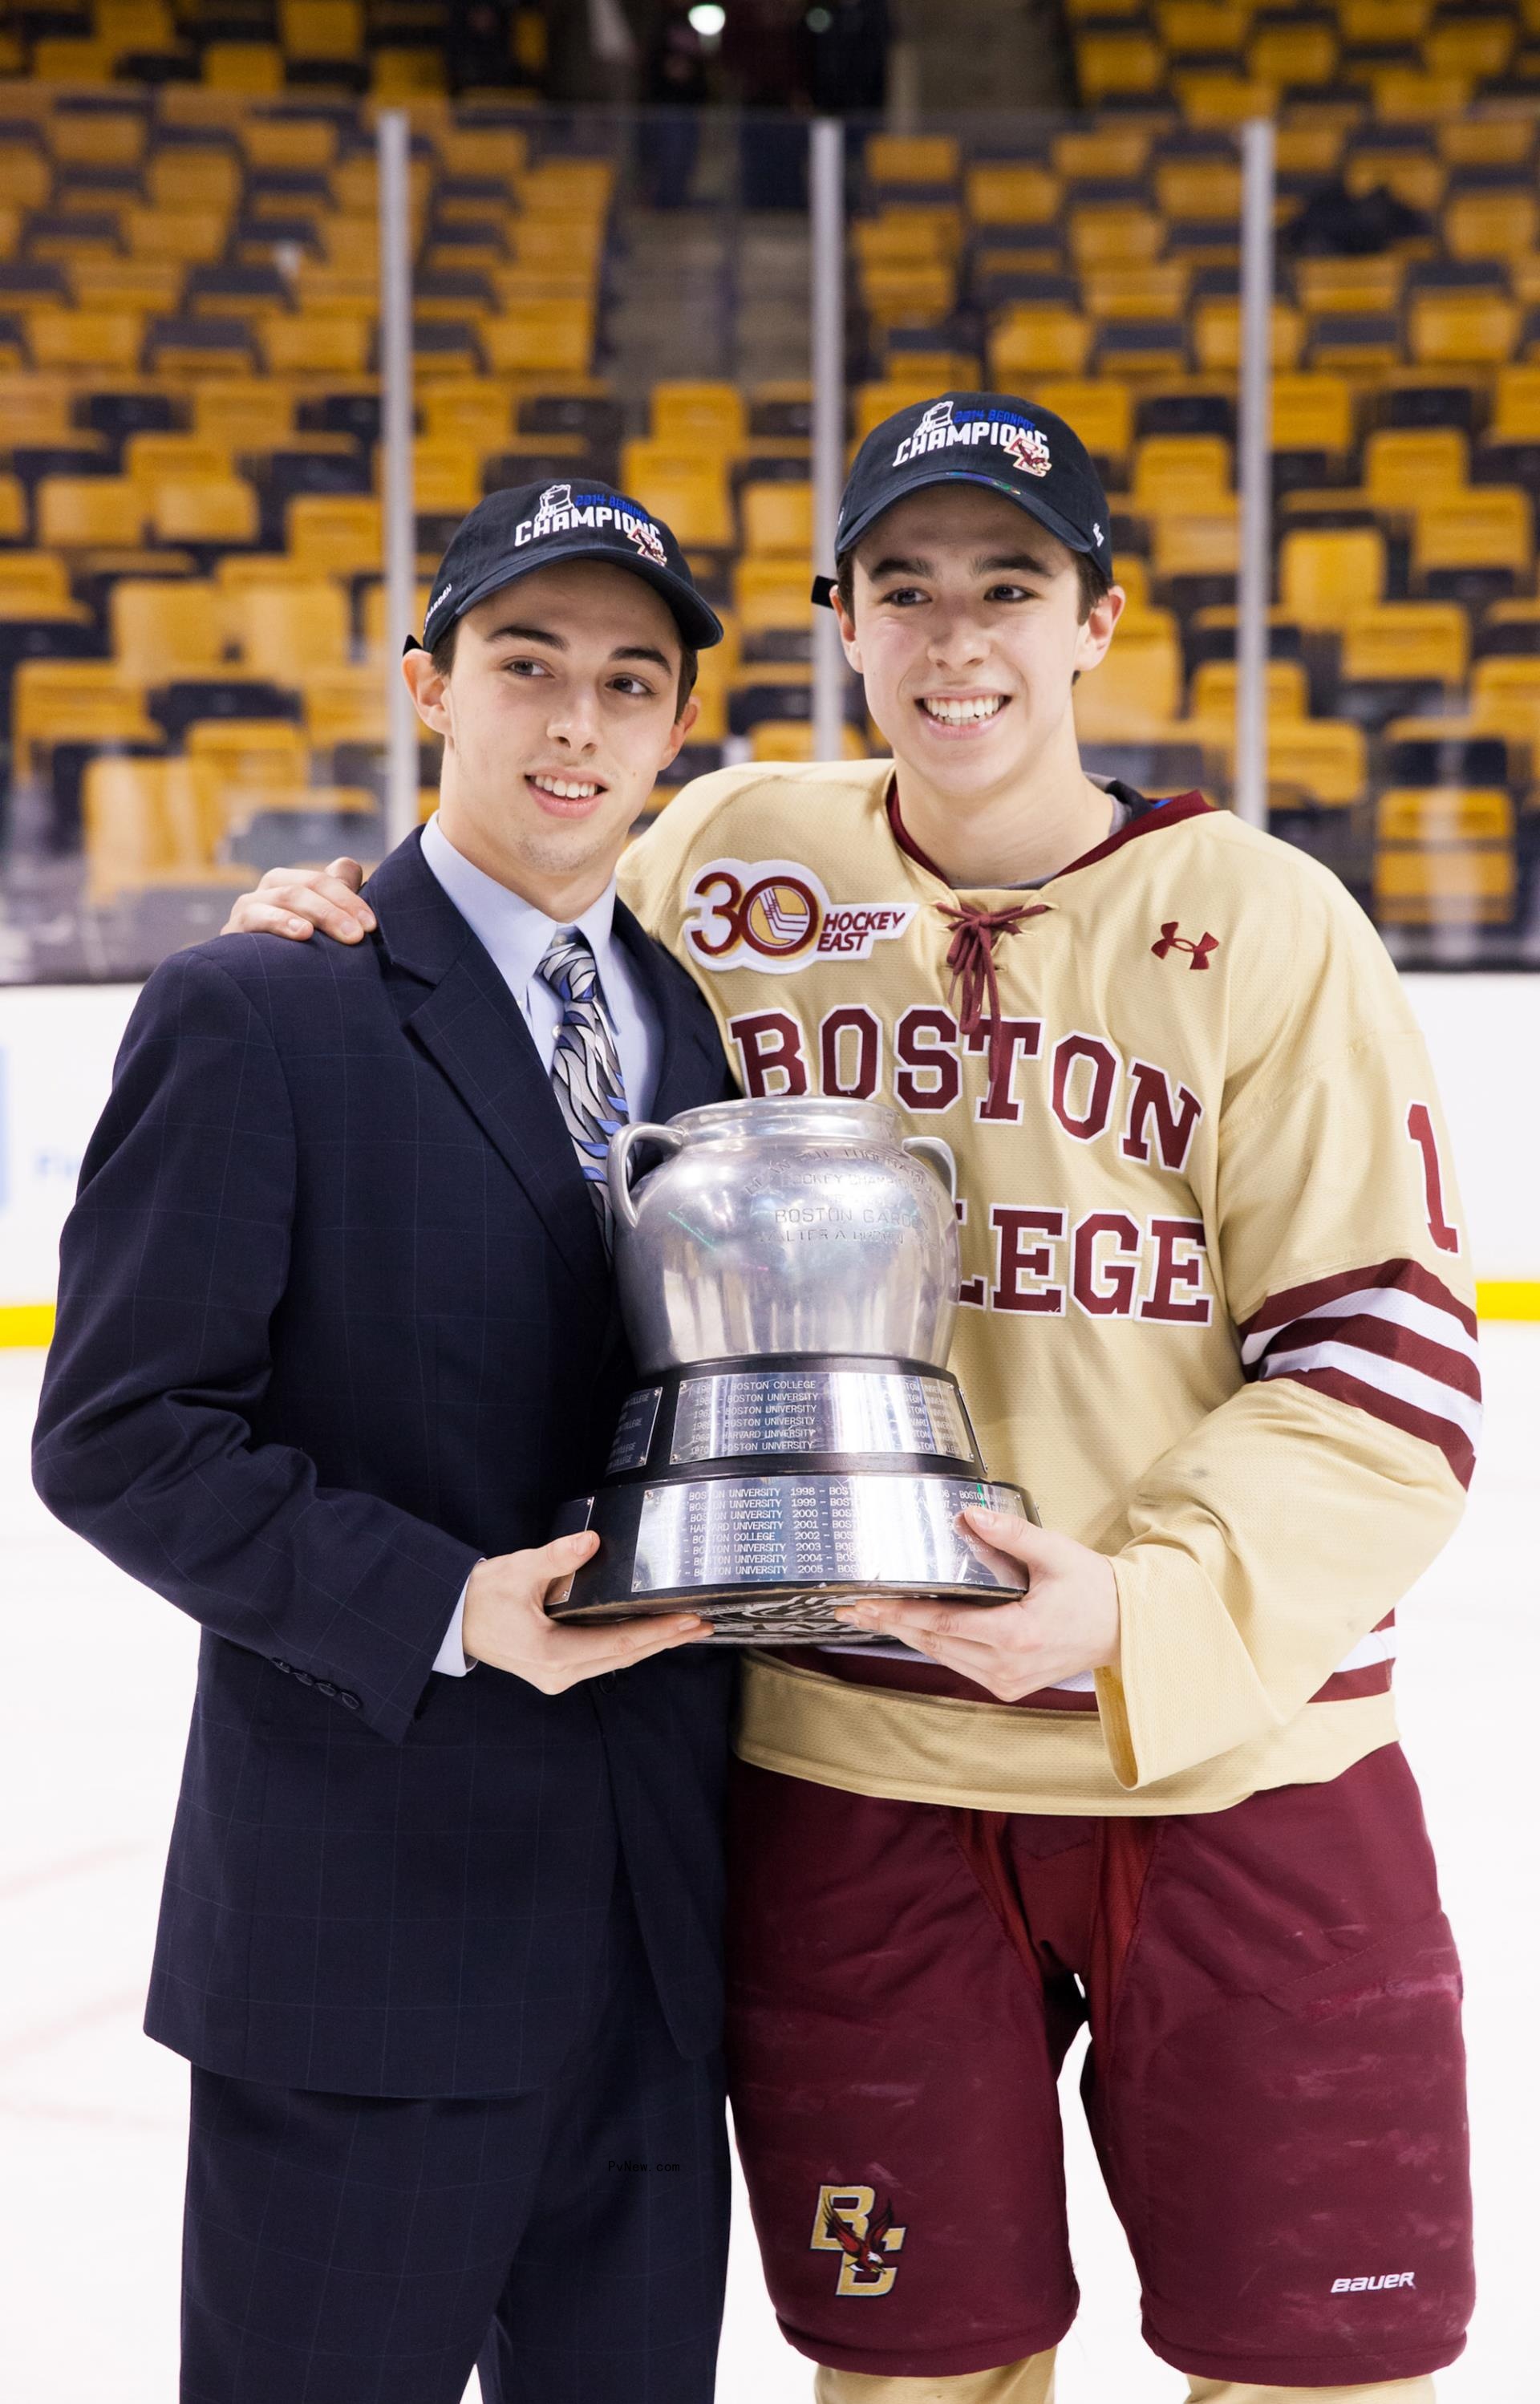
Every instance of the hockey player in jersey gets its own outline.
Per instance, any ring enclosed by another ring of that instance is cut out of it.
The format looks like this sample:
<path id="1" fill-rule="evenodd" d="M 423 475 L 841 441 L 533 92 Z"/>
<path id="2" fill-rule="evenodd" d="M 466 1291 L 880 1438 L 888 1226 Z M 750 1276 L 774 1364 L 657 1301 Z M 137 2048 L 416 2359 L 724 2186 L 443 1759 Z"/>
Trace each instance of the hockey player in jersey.
<path id="1" fill-rule="evenodd" d="M 1024 1600 L 983 1611 L 885 1602 L 851 1610 L 868 1648 L 767 1653 L 746 1662 L 736 1818 L 735 2118 L 769 2283 L 785 2334 L 816 2362 L 819 2404 L 1043 2404 L 1076 2299 L 1065 2235 L 1056 2073 L 1081 2021 L 1091 2023 L 1085 2101 L 1103 2169 L 1141 2271 L 1147 2339 L 1208 2404 L 1351 2397 L 1422 2404 L 1463 2344 L 1472 2289 L 1457 1965 L 1390 1696 L 1393 1609 L 1459 1519 L 1479 1418 L 1472 1287 L 1439 1109 L 1417 1027 L 1377 935 L 1332 876 L 1193 794 L 1160 803 L 1085 777 L 1074 738 L 1071 685 L 1104 655 L 1119 613 L 1100 482 L 1069 426 L 1010 397 L 954 394 L 879 426 L 860 452 L 840 519 L 840 627 L 893 762 L 725 770 L 683 792 L 627 858 L 627 898 L 702 983 L 747 1092 L 877 1094 L 959 1154 L 964 1289 L 954 1357 L 993 1471 L 1033 1490 L 1046 1529 L 986 1530 L 1031 1572 Z M 283 904 L 341 928 L 360 910 L 336 887 Z"/>

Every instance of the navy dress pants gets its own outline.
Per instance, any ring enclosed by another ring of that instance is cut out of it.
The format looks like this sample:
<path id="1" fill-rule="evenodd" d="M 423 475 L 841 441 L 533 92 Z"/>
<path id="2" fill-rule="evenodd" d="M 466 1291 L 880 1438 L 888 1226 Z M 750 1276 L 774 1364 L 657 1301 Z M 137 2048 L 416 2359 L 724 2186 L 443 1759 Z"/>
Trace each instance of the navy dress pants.
<path id="1" fill-rule="evenodd" d="M 259 2085 L 193 2069 L 184 2259 L 182 2404 L 459 2404 L 475 2365 L 486 2404 L 711 2404 L 725 2278 L 730 2192 L 721 2059 L 682 2060 L 665 2026 L 622 1878 L 612 1911 L 610 1969 L 597 2020 L 577 2039 L 558 2079 L 539 2091 L 459 2101 L 373 2099 Z"/>

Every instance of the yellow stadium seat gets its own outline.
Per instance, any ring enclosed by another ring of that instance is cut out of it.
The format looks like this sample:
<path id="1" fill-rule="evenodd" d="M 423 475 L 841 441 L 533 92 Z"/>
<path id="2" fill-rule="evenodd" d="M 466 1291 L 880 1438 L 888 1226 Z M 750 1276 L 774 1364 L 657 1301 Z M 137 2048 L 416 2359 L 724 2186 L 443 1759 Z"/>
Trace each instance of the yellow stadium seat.
<path id="1" fill-rule="evenodd" d="M 441 52 L 431 49 L 382 45 L 371 53 L 371 92 L 377 104 L 397 105 L 446 91 L 446 64 Z"/>
<path id="2" fill-rule="evenodd" d="M 1418 291 L 1411 296 L 1407 315 L 1408 350 L 1413 359 L 1423 366 L 1503 364 L 1512 358 L 1520 325 L 1520 311 L 1514 301 L 1497 293 Z"/>
<path id="3" fill-rule="evenodd" d="M 1444 161 L 1418 147 L 1399 152 L 1379 150 L 1349 157 L 1344 178 L 1350 190 L 1359 196 L 1382 187 L 1409 206 L 1432 213 L 1440 207 L 1449 174 Z"/>
<path id="4" fill-rule="evenodd" d="M 202 53 L 203 82 L 217 90 L 254 95 L 275 96 L 284 91 L 284 52 L 278 45 L 256 41 L 230 41 L 206 43 Z"/>
<path id="5" fill-rule="evenodd" d="M 1239 365 L 1241 332 L 1239 300 L 1223 295 L 1202 297 L 1193 312 L 1194 348 L 1198 369 L 1206 375 L 1236 375 Z M 1276 371 L 1289 372 L 1295 367 L 1303 346 L 1304 328 L 1299 311 L 1283 301 L 1274 301 L 1271 312 L 1271 356 Z"/>
<path id="6" fill-rule="evenodd" d="M 1443 231 L 1446 246 L 1454 258 L 1479 260 L 1532 253 L 1540 247 L 1540 200 L 1534 192 L 1505 189 L 1500 191 L 1465 191 L 1451 195 L 1443 211 Z"/>
<path id="7" fill-rule="evenodd" d="M 1419 42 L 1433 16 L 1434 0 L 1338 0 L 1338 14 L 1344 40 L 1351 45 L 1365 47 L 1411 46 Z"/>
<path id="8" fill-rule="evenodd" d="M 1469 117 L 1444 121 L 1435 129 L 1440 154 L 1453 166 L 1521 167 L 1529 162 L 1533 140 L 1533 120 L 1523 112 L 1510 117 Z"/>
<path id="9" fill-rule="evenodd" d="M 1236 714 L 1239 670 L 1234 662 L 1211 661 L 1200 664 L 1194 672 L 1189 697 L 1189 712 L 1194 720 L 1232 721 Z M 1308 680 L 1303 664 L 1295 660 L 1268 660 L 1266 669 L 1267 703 L 1269 723 L 1279 720 L 1300 720 L 1309 715 Z"/>
<path id="10" fill-rule="evenodd" d="M 748 431 L 743 396 L 735 385 L 721 383 L 674 381 L 656 384 L 651 390 L 650 428 L 656 440 L 682 447 L 692 446 L 717 455 L 729 456 L 742 447 Z"/>
<path id="11" fill-rule="evenodd" d="M 1055 172 L 1065 180 L 1131 180 L 1141 176 L 1147 164 L 1153 138 L 1148 126 L 1112 119 L 1065 132 L 1054 137 L 1051 152 Z"/>
<path id="12" fill-rule="evenodd" d="M 1367 769 L 1366 742 L 1362 729 L 1349 721 L 1292 718 L 1269 720 L 1267 738 L 1267 770 L 1270 804 L 1281 808 L 1304 799 L 1321 807 L 1351 806 L 1361 799 L 1365 790 Z"/>
<path id="13" fill-rule="evenodd" d="M 111 588 L 109 613 L 113 658 L 125 678 L 149 684 L 164 683 L 178 676 L 196 675 L 217 668 L 223 656 L 224 639 L 213 583 L 196 580 L 121 578 Z"/>
<path id="14" fill-rule="evenodd" d="M 943 135 L 874 134 L 867 137 L 863 161 L 868 179 L 875 185 L 925 186 L 955 183 L 959 170 L 959 149 L 956 139 Z"/>
<path id="15" fill-rule="evenodd" d="M 637 497 L 670 525 L 683 549 L 723 550 L 734 548 L 735 538 L 732 511 L 722 472 L 716 463 L 707 460 L 672 468 L 661 461 L 651 470 Z"/>
<path id="16" fill-rule="evenodd" d="M 128 478 L 72 477 L 58 476 L 42 478 L 37 487 L 37 533 L 40 543 L 63 549 L 137 546 L 142 537 L 146 500 L 140 487 Z"/>
<path id="17" fill-rule="evenodd" d="M 339 215 L 320 223 L 318 229 L 328 264 L 340 272 L 366 275 L 377 286 L 380 256 L 380 234 L 377 217 L 371 213 Z"/>
<path id="18" fill-rule="evenodd" d="M 108 758 L 91 762 L 81 786 L 89 904 L 100 908 L 154 886 L 234 888 L 250 880 L 250 869 L 216 861 L 215 853 L 222 830 L 216 809 L 217 796 L 189 759 L 145 760 Z"/>
<path id="19" fill-rule="evenodd" d="M 184 737 L 187 754 L 203 773 L 200 780 L 211 795 L 211 813 L 224 829 L 250 815 L 253 804 L 309 785 L 310 749 L 303 732 L 290 721 L 273 719 L 253 720 L 206 720 L 190 723 Z"/>
<path id="20" fill-rule="evenodd" d="M 1477 660 L 1471 669 L 1469 685 L 1472 723 L 1540 749 L 1540 657 L 1494 655 Z"/>
<path id="21" fill-rule="evenodd" d="M 1297 262 L 1295 274 L 1301 305 L 1312 315 L 1334 312 L 1356 314 L 1390 312 L 1398 306 L 1406 262 L 1394 255 L 1376 255 L 1363 258 L 1304 258 Z"/>
<path id="22" fill-rule="evenodd" d="M 1135 509 L 1142 514 L 1157 516 L 1196 507 L 1206 508 L 1233 497 L 1230 446 L 1225 437 L 1214 435 L 1148 436 L 1135 444 L 1132 489 Z"/>
<path id="23" fill-rule="evenodd" d="M 1274 450 L 1317 450 L 1337 455 L 1346 454 L 1353 445 L 1354 408 L 1352 386 L 1342 377 L 1323 373 L 1288 373 L 1274 376 L 1272 387 L 1271 440 Z"/>
<path id="24" fill-rule="evenodd" d="M 1043 166 L 1029 163 L 1008 164 L 992 162 L 969 168 L 965 185 L 967 213 L 975 227 L 1039 227 L 1051 225 L 1058 215 L 1062 194 L 1060 180 Z"/>
<path id="25" fill-rule="evenodd" d="M 1386 548 L 1383 535 L 1372 527 L 1320 531 L 1297 529 L 1285 533 L 1280 545 L 1280 595 L 1286 613 L 1308 630 L 1341 627 L 1355 610 L 1382 597 L 1386 573 Z"/>
<path id="26" fill-rule="evenodd" d="M 562 300 L 528 303 L 484 321 L 480 331 L 481 347 L 490 372 L 522 374 L 585 373 L 590 364 L 594 336 L 594 316 L 590 303 Z"/>
<path id="27" fill-rule="evenodd" d="M 86 312 L 150 312 L 162 314 L 174 314 L 180 300 L 185 273 L 181 262 L 141 259 L 71 260 L 67 272 L 76 307 Z"/>
<path id="28" fill-rule="evenodd" d="M 1279 126 L 1276 140 L 1276 165 L 1280 175 L 1309 175 L 1325 178 L 1337 175 L 1345 140 L 1345 126 L 1333 115 L 1322 122 L 1303 117 Z"/>
<path id="29" fill-rule="evenodd" d="M 857 445 L 884 419 L 904 408 L 935 398 L 934 384 L 895 377 L 858 385 L 855 395 L 854 441 Z"/>
<path id="30" fill-rule="evenodd" d="M 234 210 L 241 197 L 243 179 L 239 158 L 227 148 L 212 147 L 165 149 L 156 153 L 147 164 L 146 180 L 149 200 L 155 211 L 200 210 L 226 218 Z"/>
<path id="31" fill-rule="evenodd" d="M 253 168 L 298 171 L 324 172 L 332 166 L 338 151 L 338 131 L 336 123 L 326 117 L 287 118 L 252 113 L 241 126 L 241 140 L 248 161 Z"/>
<path id="32" fill-rule="evenodd" d="M 424 432 L 430 438 L 455 439 L 475 448 L 483 456 L 508 448 L 511 438 L 511 399 L 507 386 L 491 378 L 441 379 L 427 385 L 419 398 Z"/>
<path id="33" fill-rule="evenodd" d="M 1069 244 L 1075 264 L 1082 272 L 1094 266 L 1125 266 L 1148 263 L 1158 258 L 1165 245 L 1167 230 L 1164 218 L 1143 208 L 1120 203 L 1086 203 L 1071 209 L 1069 217 Z"/>
<path id="34" fill-rule="evenodd" d="M 71 607 L 72 595 L 64 562 L 47 552 L 13 551 L 0 553 L 0 616 L 7 620 L 49 615 Z"/>
<path id="35" fill-rule="evenodd" d="M 200 434 L 142 433 L 129 437 L 123 447 L 123 464 L 126 473 L 148 493 L 166 478 L 229 476 L 231 468 L 230 445 Z"/>
<path id="36" fill-rule="evenodd" d="M 310 581 L 252 582 L 227 596 L 225 621 L 233 634 L 246 672 L 286 685 L 304 686 L 314 675 L 348 664 L 350 631 L 348 595 L 334 580 L 314 579 Z"/>
<path id="37" fill-rule="evenodd" d="M 1120 319 L 1147 320 L 1180 316 L 1183 310 L 1192 270 L 1187 260 L 1175 259 L 1133 266 L 1090 268 L 1085 275 L 1083 287 L 1087 311 L 1095 320 Z"/>
<path id="38" fill-rule="evenodd" d="M 133 374 L 138 366 L 143 336 L 142 319 L 137 312 L 73 310 L 59 308 L 38 308 L 29 313 L 28 336 L 32 356 L 39 367 Z"/>
<path id="39" fill-rule="evenodd" d="M 1391 66 L 1373 72 L 1370 78 L 1376 114 L 1382 119 L 1394 122 L 1433 121 L 1464 113 L 1471 102 L 1472 78 L 1466 74 L 1437 73 Z"/>
<path id="40" fill-rule="evenodd" d="M 117 58 L 111 43 L 93 39 L 43 38 L 33 44 L 31 72 L 40 82 L 84 85 L 109 84 Z"/>
<path id="41" fill-rule="evenodd" d="M 1421 39 L 1422 61 L 1432 75 L 1475 81 L 1502 77 L 1508 64 L 1517 42 L 1518 29 L 1512 13 L 1495 11 L 1482 18 L 1449 19 L 1435 23 Z"/>
<path id="42" fill-rule="evenodd" d="M 357 496 L 300 495 L 289 500 L 286 512 L 288 552 L 292 558 L 307 563 L 320 575 L 343 575 L 380 570 L 383 565 L 383 531 L 380 501 L 370 496 Z"/>
<path id="43" fill-rule="evenodd" d="M 72 386 L 65 377 L 35 373 L 0 371 L 0 421 L 7 444 L 46 444 L 69 441 L 74 431 L 71 415 Z"/>
<path id="44" fill-rule="evenodd" d="M 1071 423 L 1091 454 L 1119 464 L 1128 454 L 1132 441 L 1134 416 L 1133 395 L 1128 386 L 1099 379 L 1040 379 L 1030 384 L 1025 397 Z"/>
<path id="45" fill-rule="evenodd" d="M 1351 615 L 1342 626 L 1338 670 L 1344 682 L 1438 681 L 1455 689 L 1464 682 L 1469 652 L 1469 620 L 1464 608 L 1455 604 L 1419 602 L 1386 602 L 1363 608 Z"/>
<path id="46" fill-rule="evenodd" d="M 1423 505 L 1417 516 L 1413 550 L 1414 575 L 1420 580 L 1474 569 L 1507 570 L 1517 580 L 1525 578 L 1533 566 L 1533 507 L 1528 493 L 1516 487 L 1481 486 Z"/>
<path id="47" fill-rule="evenodd" d="M 745 552 L 753 556 L 778 556 L 805 561 L 811 558 L 813 544 L 813 515 L 812 490 L 810 484 L 774 482 L 750 483 L 745 487 L 741 498 Z"/>
<path id="48" fill-rule="evenodd" d="M 20 774 L 35 774 L 40 753 L 57 741 L 151 742 L 159 739 L 160 730 L 147 715 L 143 689 L 124 678 L 115 663 L 23 658 L 15 668 L 12 688 L 12 729 L 16 766 Z"/>
<path id="49" fill-rule="evenodd" d="M 48 156 L 33 146 L 0 142 L 0 203 L 11 208 L 35 209 L 46 207 L 52 190 L 53 172 Z"/>
<path id="50" fill-rule="evenodd" d="M 214 262 L 222 256 L 227 240 L 228 217 L 223 211 L 191 203 L 151 207 L 130 206 L 122 214 L 122 222 L 131 253 L 137 258 L 190 264 Z"/>
<path id="51" fill-rule="evenodd" d="M 190 475 L 166 477 L 155 482 L 147 513 L 158 540 L 168 543 L 203 545 L 255 542 L 260 527 L 258 496 L 252 484 L 234 475 Z"/>
<path id="52" fill-rule="evenodd" d="M 504 125 L 480 126 L 452 119 L 445 126 L 436 144 L 441 173 L 453 178 L 502 181 L 512 188 L 527 168 L 528 138 L 524 133 Z"/>
<path id="53" fill-rule="evenodd" d="M 1255 117 L 1273 117 L 1277 112 L 1279 96 L 1276 85 L 1227 69 L 1206 69 L 1175 74 L 1171 78 L 1183 113 L 1193 127 L 1234 126 Z"/>
<path id="54" fill-rule="evenodd" d="M 988 342 L 989 371 L 995 387 L 1007 390 L 1048 376 L 1081 376 L 1089 359 L 1094 330 L 1090 320 L 1066 305 L 1037 304 L 1012 308 L 992 329 Z"/>
<path id="55" fill-rule="evenodd" d="M 1418 508 L 1429 497 L 1449 496 L 1468 482 L 1468 445 L 1464 435 L 1452 427 L 1419 429 L 1378 428 L 1366 437 L 1363 455 L 1363 489 L 1379 507 L 1403 510 Z"/>
<path id="56" fill-rule="evenodd" d="M 315 61 L 343 62 L 355 60 L 363 54 L 364 11 L 359 0 L 279 0 L 279 24 L 284 52 L 289 58 Z"/>
<path id="57" fill-rule="evenodd" d="M 258 452 L 280 447 L 293 432 L 296 402 L 294 390 L 272 378 L 230 382 L 211 378 L 195 383 L 191 391 L 192 427 L 200 438 L 223 446 L 229 453 Z"/>
<path id="58" fill-rule="evenodd" d="M 1235 576 L 1239 566 L 1239 525 L 1238 503 L 1211 495 L 1155 522 L 1152 566 L 1155 578 Z"/>
<path id="59" fill-rule="evenodd" d="M 118 50 L 165 51 L 175 49 L 176 35 L 174 17 L 166 0 L 94 0 L 93 13 L 95 35 Z M 136 159 L 140 154 L 137 149 L 131 154 Z"/>
<path id="60" fill-rule="evenodd" d="M 1163 81 L 1165 63 L 1159 45 L 1145 32 L 1083 35 L 1075 45 L 1081 93 L 1087 105 L 1094 106 L 1106 100 L 1156 92 Z"/>
<path id="61" fill-rule="evenodd" d="M 1082 676 L 1074 695 L 1074 716 L 1082 741 L 1109 741 L 1140 734 L 1171 722 L 1180 708 L 1183 684 L 1182 651 L 1175 621 L 1160 610 L 1145 611 L 1137 629 L 1120 630 L 1099 668 Z"/>
<path id="62" fill-rule="evenodd" d="M 1243 46 L 1253 12 L 1251 0 L 1160 0 L 1155 11 L 1157 31 L 1169 57 L 1174 62 L 1184 57 L 1239 53 Z"/>
<path id="63" fill-rule="evenodd" d="M 311 742 L 317 749 L 328 749 L 342 742 L 384 743 L 389 731 L 386 678 L 378 664 L 333 669 L 308 679 L 303 689 L 305 724 Z"/>
<path id="64" fill-rule="evenodd" d="M 742 633 L 810 626 L 812 622 L 810 582 L 806 570 L 777 557 L 763 559 L 740 558 L 734 570 L 735 608 Z"/>
<path id="65" fill-rule="evenodd" d="M 482 498 L 482 480 L 477 452 L 472 445 L 453 436 L 418 438 L 413 446 L 414 507 L 419 513 L 469 512 Z"/>
<path id="66" fill-rule="evenodd" d="M 8 473 L 0 474 L 0 542 L 9 543 L 25 541 L 28 532 L 28 512 L 25 490 L 17 477 Z"/>
<path id="67" fill-rule="evenodd" d="M 320 311 L 263 318 L 256 332 L 266 366 L 270 373 L 359 375 L 368 369 L 371 329 L 368 316 Z"/>
<path id="68" fill-rule="evenodd" d="M 1241 190 L 1239 163 L 1209 159 L 1188 160 L 1176 159 L 1160 161 L 1155 169 L 1154 183 L 1158 207 L 1167 217 L 1175 221 L 1239 219 Z"/>
<path id="69" fill-rule="evenodd" d="M 1253 34 L 1246 49 L 1246 63 L 1253 78 L 1280 86 L 1323 84 L 1331 80 L 1337 63 L 1338 49 L 1335 29 L 1318 20 L 1292 24 L 1284 21 L 1264 23 Z"/>
<path id="70" fill-rule="evenodd" d="M 1374 868 L 1375 911 L 1381 924 L 1443 927 L 1457 931 L 1481 925 L 1505 924 L 1512 915 L 1515 890 L 1511 805 L 1505 792 L 1493 789 L 1392 789 L 1381 795 L 1377 808 L 1378 842 Z"/>

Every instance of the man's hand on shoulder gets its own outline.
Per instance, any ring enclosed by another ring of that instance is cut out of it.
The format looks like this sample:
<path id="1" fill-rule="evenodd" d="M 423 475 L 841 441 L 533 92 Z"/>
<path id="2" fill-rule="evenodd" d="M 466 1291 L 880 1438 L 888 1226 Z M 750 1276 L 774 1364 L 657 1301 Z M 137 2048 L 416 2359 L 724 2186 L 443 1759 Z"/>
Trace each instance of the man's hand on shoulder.
<path id="1" fill-rule="evenodd" d="M 525 1680 L 547 1695 L 556 1695 L 583 1681 L 711 1635 L 710 1625 L 693 1613 L 595 1626 L 567 1626 L 547 1616 L 546 1602 L 597 1549 L 598 1536 L 586 1531 L 554 1540 L 541 1547 L 482 1560 L 470 1575 L 466 1593 L 461 1636 L 467 1656 Z"/>
<path id="2" fill-rule="evenodd" d="M 256 888 L 238 896 L 220 933 L 258 931 L 305 942 L 315 929 L 346 943 L 357 943 L 376 927 L 374 913 L 359 894 L 365 874 L 358 861 L 343 855 L 325 869 L 278 867 L 266 872 Z"/>

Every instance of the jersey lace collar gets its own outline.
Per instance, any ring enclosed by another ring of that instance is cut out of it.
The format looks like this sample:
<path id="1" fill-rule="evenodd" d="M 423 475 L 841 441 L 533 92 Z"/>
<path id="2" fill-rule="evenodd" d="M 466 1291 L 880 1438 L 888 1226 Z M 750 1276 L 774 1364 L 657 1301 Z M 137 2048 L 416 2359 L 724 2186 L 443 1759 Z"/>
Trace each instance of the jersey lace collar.
<path id="1" fill-rule="evenodd" d="M 1107 787 L 1113 797 L 1132 810 L 1133 816 L 1114 833 L 1043 882 L 1049 884 L 1103 860 L 1142 835 L 1211 812 L 1212 806 L 1197 790 L 1165 799 L 1151 800 L 1116 779 Z M 896 844 L 908 857 L 944 884 L 951 882 L 914 840 L 903 821 L 896 778 L 889 783 L 887 803 L 889 823 Z"/>

